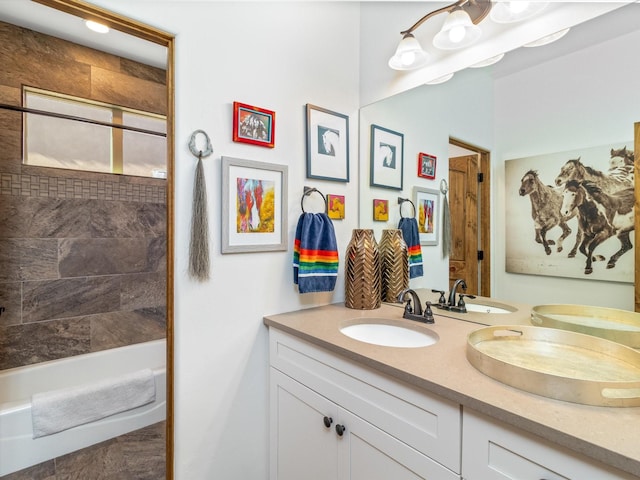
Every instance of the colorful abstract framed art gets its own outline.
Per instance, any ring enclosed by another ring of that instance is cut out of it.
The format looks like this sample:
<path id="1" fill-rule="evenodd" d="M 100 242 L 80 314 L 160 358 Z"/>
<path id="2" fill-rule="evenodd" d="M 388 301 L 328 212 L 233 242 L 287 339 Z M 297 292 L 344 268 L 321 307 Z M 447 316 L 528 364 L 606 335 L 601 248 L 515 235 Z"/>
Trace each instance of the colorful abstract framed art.
<path id="1" fill-rule="evenodd" d="M 222 156 L 222 232 L 221 253 L 233 253 L 287 250 L 287 184 L 288 166 L 279 165 Z"/>

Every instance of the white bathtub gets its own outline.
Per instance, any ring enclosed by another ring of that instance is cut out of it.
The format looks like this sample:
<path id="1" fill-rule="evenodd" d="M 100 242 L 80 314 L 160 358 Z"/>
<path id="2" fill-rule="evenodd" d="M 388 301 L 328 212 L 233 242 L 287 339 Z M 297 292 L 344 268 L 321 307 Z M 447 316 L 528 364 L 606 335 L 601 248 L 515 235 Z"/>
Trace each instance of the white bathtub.
<path id="1" fill-rule="evenodd" d="M 165 420 L 166 416 L 166 340 L 158 340 L 124 347 L 6 370 L 0 373 L 0 476 L 2 476 L 132 431 Z M 144 369 L 149 367 L 154 373 L 156 384 L 156 402 L 55 434 L 34 439 L 31 414 L 31 394 L 75 386 Z"/>

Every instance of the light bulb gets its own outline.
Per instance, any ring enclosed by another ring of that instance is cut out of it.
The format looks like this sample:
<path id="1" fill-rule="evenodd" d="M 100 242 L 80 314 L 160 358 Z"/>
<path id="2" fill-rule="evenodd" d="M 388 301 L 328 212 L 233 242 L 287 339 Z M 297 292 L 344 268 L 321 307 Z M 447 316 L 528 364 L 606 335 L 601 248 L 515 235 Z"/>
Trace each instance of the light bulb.
<path id="1" fill-rule="evenodd" d="M 450 29 L 448 34 L 449 38 L 452 43 L 458 43 L 464 39 L 465 35 L 465 28 L 466 27 L 458 25 L 460 26 L 455 26 Z"/>
<path id="2" fill-rule="evenodd" d="M 408 66 L 412 64 L 415 60 L 416 56 L 415 52 L 411 51 L 409 52 L 405 52 L 401 54 L 400 60 L 402 64 L 403 65 Z"/>

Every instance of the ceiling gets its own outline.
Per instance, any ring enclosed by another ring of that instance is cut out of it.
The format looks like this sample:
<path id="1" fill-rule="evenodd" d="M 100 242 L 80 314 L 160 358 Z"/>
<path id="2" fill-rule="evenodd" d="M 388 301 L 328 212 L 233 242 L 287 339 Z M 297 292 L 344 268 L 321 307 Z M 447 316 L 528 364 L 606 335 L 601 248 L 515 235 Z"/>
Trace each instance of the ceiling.
<path id="1" fill-rule="evenodd" d="M 87 29 L 81 19 L 52 9 L 29 0 L 1 0 L 0 20 L 78 43 L 161 68 L 166 66 L 167 52 L 165 47 L 113 30 L 106 34 L 97 34 Z M 569 34 L 553 44 L 537 48 L 523 48 L 505 44 L 504 51 L 508 52 L 504 59 L 492 67 L 494 77 L 504 76 L 528 67 L 591 45 L 637 30 L 640 16 L 640 4 L 633 3 L 573 27 Z M 427 22 L 414 33 L 425 47 L 442 23 L 434 19 Z M 490 42 L 501 35 L 500 26 L 486 20 L 481 23 L 483 30 L 482 42 Z M 414 4 L 423 14 L 446 4 L 433 1 L 421 1 Z M 436 51 L 432 62 L 448 63 L 447 56 L 454 56 L 455 52 Z M 550 9 L 571 3 L 577 6 L 590 2 L 563 2 L 551 2 Z M 406 18 L 406 27 L 410 26 L 418 17 Z M 385 64 L 380 68 L 388 69 Z M 200 0 L 211 2 L 216 0 Z"/>
<path id="2" fill-rule="evenodd" d="M 84 24 L 83 20 L 79 18 L 28 0 L 0 0 L 0 20 L 9 23 L 67 40 L 159 68 L 166 68 L 167 56 L 167 49 L 163 46 L 118 31 L 112 30 L 105 34 L 100 34 L 90 31 Z"/>

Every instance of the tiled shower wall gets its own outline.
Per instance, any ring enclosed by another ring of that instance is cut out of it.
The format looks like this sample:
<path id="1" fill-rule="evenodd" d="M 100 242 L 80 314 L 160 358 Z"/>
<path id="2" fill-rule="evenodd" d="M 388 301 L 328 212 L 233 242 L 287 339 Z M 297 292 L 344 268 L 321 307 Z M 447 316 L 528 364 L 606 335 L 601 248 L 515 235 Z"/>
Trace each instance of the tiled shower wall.
<path id="1" fill-rule="evenodd" d="M 0 370 L 165 337 L 166 317 L 166 180 L 134 177 L 28 166 L 22 165 L 22 114 L 0 108 Z M 22 86 L 26 85 L 163 114 L 166 110 L 166 88 L 164 71 L 0 22 L 0 103 L 18 105 L 22 104 Z"/>

